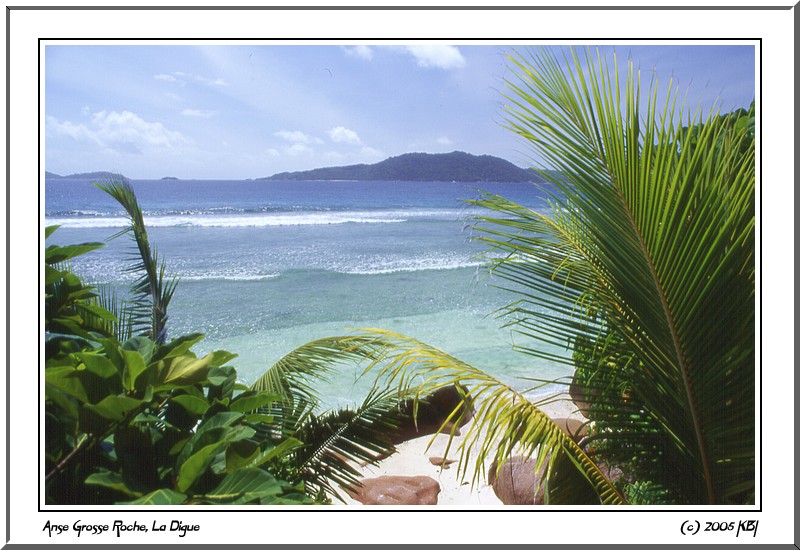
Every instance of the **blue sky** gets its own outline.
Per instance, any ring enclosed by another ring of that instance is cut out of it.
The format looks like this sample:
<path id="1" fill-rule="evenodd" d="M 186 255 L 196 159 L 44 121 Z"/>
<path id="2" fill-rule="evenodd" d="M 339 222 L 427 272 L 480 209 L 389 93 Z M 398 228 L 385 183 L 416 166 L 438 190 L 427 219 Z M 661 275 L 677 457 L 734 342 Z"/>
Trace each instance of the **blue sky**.
<path id="1" fill-rule="evenodd" d="M 524 167 L 532 161 L 524 143 L 501 125 L 503 80 L 508 75 L 505 56 L 513 47 L 500 45 L 387 46 L 375 45 L 47 45 L 45 49 L 45 169 L 60 174 L 100 170 L 116 171 L 136 180 L 174 176 L 186 179 L 243 179 L 326 166 L 375 162 L 407 152 L 447 152 L 455 150 L 499 156 Z M 675 77 L 690 106 L 704 105 L 706 109 L 719 97 L 724 112 L 748 105 L 755 95 L 755 48 L 751 46 L 646 46 L 604 46 L 602 50 L 631 58 L 644 73 L 655 68 L 661 82 Z"/>

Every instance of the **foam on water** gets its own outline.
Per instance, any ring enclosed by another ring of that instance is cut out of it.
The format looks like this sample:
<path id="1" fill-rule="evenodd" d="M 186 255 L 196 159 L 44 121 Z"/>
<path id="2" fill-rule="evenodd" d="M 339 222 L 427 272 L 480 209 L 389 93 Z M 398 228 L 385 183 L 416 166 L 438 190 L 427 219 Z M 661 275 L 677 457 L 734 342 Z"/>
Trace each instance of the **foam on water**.
<path id="1" fill-rule="evenodd" d="M 222 208 L 217 212 L 201 211 L 197 212 L 191 210 L 170 214 L 145 214 L 144 220 L 148 227 L 263 227 L 349 224 L 353 223 L 374 224 L 402 223 L 412 219 L 431 219 L 454 220 L 463 219 L 464 212 L 456 209 L 369 210 L 325 211 L 282 211 L 243 214 L 230 214 L 228 208 Z M 58 212 L 47 216 L 46 223 L 69 228 L 119 228 L 127 226 L 129 222 L 125 216 L 104 213 L 83 211 L 78 215 L 68 215 L 64 212 Z M 78 214 L 72 210 L 69 214 Z"/>
<path id="2" fill-rule="evenodd" d="M 209 215 L 203 216 L 159 216 L 145 217 L 145 222 L 148 227 L 253 227 L 320 225 L 328 225 L 354 223 L 378 224 L 385 223 L 401 223 L 407 220 L 401 217 L 389 217 L 371 212 L 357 213 L 308 213 L 300 215 L 281 215 L 233 216 L 220 215 L 214 216 Z M 121 217 L 100 217 L 94 218 L 76 217 L 56 218 L 47 218 L 47 223 L 59 225 L 70 228 L 120 228 L 129 225 L 128 219 Z"/>
<path id="3" fill-rule="evenodd" d="M 356 275 L 381 275 L 385 274 L 434 270 L 454 270 L 469 267 L 479 267 L 482 262 L 449 254 L 444 256 L 432 257 L 390 258 L 381 258 L 366 265 L 343 266 L 334 270 L 340 273 Z"/>
<path id="4" fill-rule="evenodd" d="M 471 196 L 464 184 L 428 183 L 366 183 L 294 182 L 263 184 L 251 182 L 186 182 L 176 185 L 144 181 L 136 186 L 152 242 L 168 269 L 182 280 L 170 307 L 170 335 L 202 332 L 208 337 L 195 348 L 198 353 L 224 349 L 240 355 L 233 363 L 246 383 L 251 383 L 284 354 L 313 339 L 345 333 L 349 327 L 379 327 L 400 332 L 443 350 L 521 389 L 534 385 L 522 377 L 557 378 L 561 369 L 514 351 L 511 336 L 499 320 L 486 316 L 516 298 L 488 286 L 488 281 L 476 277 L 479 249 L 464 231 L 465 221 L 474 211 L 458 201 Z M 48 239 L 48 244 L 103 241 L 129 224 L 118 205 L 91 185 L 47 182 L 45 223 L 64 226 Z M 131 266 L 132 243 L 126 238 L 110 241 L 106 248 L 72 259 L 73 267 L 89 281 L 125 288 L 137 276 L 125 270 Z M 339 372 L 321 392 L 330 407 L 359 401 L 370 383 L 360 378 L 360 368 Z M 524 186 L 500 186 L 499 191 L 526 196 Z"/>

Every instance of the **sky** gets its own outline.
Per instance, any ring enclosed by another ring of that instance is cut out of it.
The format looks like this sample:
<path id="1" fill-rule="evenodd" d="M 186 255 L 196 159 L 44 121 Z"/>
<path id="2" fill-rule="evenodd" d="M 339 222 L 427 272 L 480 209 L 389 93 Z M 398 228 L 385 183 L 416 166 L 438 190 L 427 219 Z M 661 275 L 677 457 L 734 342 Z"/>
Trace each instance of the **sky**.
<path id="1" fill-rule="evenodd" d="M 44 92 L 45 170 L 62 175 L 103 170 L 121 173 L 132 179 L 156 179 L 169 176 L 184 179 L 249 179 L 269 176 L 280 172 L 374 162 L 409 152 L 443 153 L 453 151 L 494 155 L 524 167 L 537 164 L 523 140 L 503 127 L 504 79 L 511 78 L 506 55 L 526 47 L 491 44 L 449 45 L 384 45 L 380 43 L 344 45 L 217 45 L 46 45 Z M 601 52 L 632 59 L 648 85 L 653 70 L 664 87 L 671 77 L 689 106 L 707 109 L 718 99 L 724 112 L 748 106 L 755 96 L 755 47 L 751 45 L 608 45 L 602 45 Z"/>

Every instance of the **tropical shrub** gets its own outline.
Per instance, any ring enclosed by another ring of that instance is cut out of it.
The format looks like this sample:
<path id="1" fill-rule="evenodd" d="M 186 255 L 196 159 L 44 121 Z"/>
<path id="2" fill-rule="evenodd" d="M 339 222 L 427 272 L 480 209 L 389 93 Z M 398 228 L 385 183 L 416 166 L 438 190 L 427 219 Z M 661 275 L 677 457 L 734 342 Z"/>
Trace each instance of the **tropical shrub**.
<path id="1" fill-rule="evenodd" d="M 142 335 L 120 342 L 114 335 L 97 331 L 97 320 L 112 324 L 117 318 L 97 302 L 98 295 L 63 264 L 64 260 L 99 247 L 99 242 L 75 246 L 48 246 L 46 252 L 46 333 L 47 347 L 45 365 L 45 490 L 48 504 L 298 503 L 309 502 L 301 486 L 275 477 L 264 465 L 281 461 L 300 442 L 256 436 L 271 419 L 257 411 L 278 398 L 269 392 L 247 391 L 236 383 L 236 370 L 224 365 L 235 356 L 222 350 L 198 358 L 190 349 L 203 335 L 191 334 L 161 345 Z"/>
<path id="2" fill-rule="evenodd" d="M 97 185 L 122 205 L 132 223 L 119 234 L 130 234 L 137 250 L 130 271 L 139 275 L 132 286 L 130 299 L 119 299 L 84 283 L 68 266 L 68 260 L 105 246 L 99 243 L 47 247 L 45 254 L 45 442 L 47 503 L 102 504 L 113 503 L 190 504 L 295 504 L 331 501 L 340 485 L 357 485 L 360 474 L 352 465 L 376 460 L 394 451 L 388 435 L 398 421 L 397 404 L 403 393 L 374 390 L 358 408 L 323 412 L 314 385 L 342 362 L 365 359 L 376 351 L 371 347 L 333 339 L 311 342 L 291 352 L 266 371 L 251 388 L 238 383 L 236 370 L 228 364 L 236 355 L 220 350 L 198 358 L 191 348 L 204 337 L 200 334 L 183 335 L 167 342 L 167 307 L 177 284 L 149 243 L 141 208 L 130 185 L 120 180 Z M 48 238 L 58 227 L 46 228 Z"/>

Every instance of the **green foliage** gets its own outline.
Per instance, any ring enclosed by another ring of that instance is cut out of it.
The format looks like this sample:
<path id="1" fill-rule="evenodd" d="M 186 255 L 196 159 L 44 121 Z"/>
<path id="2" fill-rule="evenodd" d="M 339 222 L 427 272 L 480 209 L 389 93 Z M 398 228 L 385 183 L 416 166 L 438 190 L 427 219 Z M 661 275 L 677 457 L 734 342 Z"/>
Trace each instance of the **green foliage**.
<path id="1" fill-rule="evenodd" d="M 420 397 L 454 383 L 476 410 L 460 447 L 459 470 L 464 478 L 471 465 L 475 483 L 489 460 L 501 464 L 513 454 L 537 455 L 537 467 L 546 465 L 546 503 L 740 504 L 755 500 L 755 196 L 754 109 L 693 120 L 686 126 L 671 89 L 663 112 L 658 112 L 655 81 L 642 111 L 639 78 L 630 63 L 622 97 L 617 66 L 575 51 L 561 59 L 552 50 L 539 50 L 535 55 L 510 57 L 514 81 L 508 81 L 507 126 L 526 140 L 547 166 L 540 173 L 551 185 L 552 216 L 539 213 L 490 194 L 472 203 L 488 211 L 476 220 L 490 270 L 519 298 L 504 310 L 511 326 L 526 339 L 520 351 L 576 367 L 574 382 L 588 401 L 589 437 L 579 445 L 523 395 L 501 381 L 441 351 L 401 335 L 377 329 L 310 342 L 277 361 L 250 389 L 239 385 L 227 351 L 197 357 L 191 350 L 201 334 L 166 340 L 166 309 L 176 285 L 150 247 L 139 207 L 129 185 L 118 182 L 101 187 L 125 206 L 141 262 L 131 269 L 143 274 L 134 287 L 135 301 L 122 315 L 110 314 L 93 288 L 84 284 L 63 262 L 101 246 L 98 242 L 45 250 L 45 361 L 46 491 L 48 503 L 273 503 L 328 502 L 338 486 L 359 482 L 354 463 L 375 461 L 394 451 L 389 436 L 397 424 L 399 402 Z M 314 383 L 345 361 L 365 362 L 377 381 L 364 402 L 353 410 L 321 411 Z M 462 404 L 438 430 L 452 435 L 465 410 Z M 542 351 L 539 343 L 566 345 L 562 354 Z M 613 483 L 608 468 L 621 467 L 623 476 Z M 127 319 L 138 328 L 136 333 L 123 330 Z"/>
<path id="2" fill-rule="evenodd" d="M 479 218 L 480 239 L 488 245 L 491 269 L 520 299 L 505 310 L 516 330 L 532 339 L 519 349 L 546 359 L 577 365 L 576 381 L 590 402 L 589 416 L 596 422 L 588 451 L 598 460 L 610 459 L 645 483 L 656 485 L 670 503 L 752 503 L 755 489 L 755 195 L 754 108 L 722 116 L 716 112 L 678 128 L 687 118 L 670 88 L 664 110 L 659 112 L 656 81 L 642 103 L 640 78 L 630 62 L 623 88 L 616 65 L 577 51 L 563 54 L 542 48 L 533 55 L 511 57 L 515 81 L 509 81 L 508 127 L 526 140 L 551 171 L 553 215 L 546 216 L 492 195 L 474 202 L 494 213 Z M 535 343 L 572 343 L 563 355 L 543 353 Z"/>
<path id="3" fill-rule="evenodd" d="M 131 332 L 100 304 L 101 297 L 64 264 L 67 260 L 104 246 L 99 242 L 70 246 L 49 246 L 46 251 L 46 357 L 45 368 L 46 488 L 47 502 L 55 504 L 202 504 L 297 504 L 328 501 L 337 494 L 337 486 L 359 484 L 355 463 L 373 462 L 395 450 L 387 436 L 396 425 L 399 392 L 372 392 L 357 409 L 322 412 L 314 384 L 341 363 L 371 356 L 378 350 L 366 342 L 357 347 L 351 338 L 322 340 L 301 346 L 273 365 L 250 389 L 237 383 L 236 370 L 226 364 L 236 356 L 224 350 L 197 357 L 190 348 L 204 337 L 200 334 L 183 335 L 166 343 L 153 340 L 152 334 L 164 334 L 164 315 L 159 330 L 120 340 L 118 334 Z M 147 242 L 146 232 L 132 229 L 141 243 Z M 137 203 L 129 187 L 127 202 Z M 141 245 L 140 254 L 147 255 L 150 246 Z M 47 228 L 47 237 L 57 228 Z"/>
<path id="4" fill-rule="evenodd" d="M 115 199 L 124 209 L 130 221 L 130 225 L 115 236 L 129 233 L 137 248 L 136 260 L 127 270 L 132 273 L 138 273 L 139 277 L 131 286 L 132 300 L 124 309 L 123 314 L 127 324 L 120 328 L 124 335 L 142 334 L 148 336 L 158 343 L 164 343 L 167 338 L 166 325 L 168 317 L 167 309 L 177 285 L 177 278 L 167 275 L 165 261 L 159 261 L 156 249 L 151 247 L 144 222 L 142 210 L 130 185 L 125 179 L 111 179 L 105 183 L 95 185 Z"/>
<path id="5" fill-rule="evenodd" d="M 95 243 L 77 246 L 48 246 L 45 256 L 46 268 L 45 324 L 47 342 L 45 368 L 45 439 L 46 497 L 49 504 L 161 503 L 268 504 L 310 502 L 300 485 L 275 477 L 268 468 L 271 462 L 284 460 L 293 446 L 263 436 L 266 417 L 256 411 L 280 398 L 273 393 L 253 391 L 236 393 L 236 371 L 224 364 L 235 356 L 222 350 L 198 358 L 189 348 L 203 337 L 192 334 L 161 344 L 141 335 L 120 342 L 112 332 L 99 330 L 97 325 L 114 321 L 114 316 L 97 304 L 97 295 L 61 262 L 101 246 Z M 47 228 L 48 237 L 55 228 Z"/>
<path id="6" fill-rule="evenodd" d="M 280 399 L 261 410 L 274 418 L 273 426 L 283 437 L 303 442 L 283 465 L 289 479 L 303 482 L 308 492 L 319 499 L 341 498 L 336 487 L 358 485 L 360 475 L 353 465 L 375 462 L 395 451 L 390 437 L 399 423 L 398 403 L 410 395 L 411 390 L 380 388 L 377 383 L 357 407 L 330 411 L 322 410 L 319 396 L 314 388 L 314 382 L 324 380 L 338 365 L 380 360 L 385 348 L 385 342 L 375 342 L 373 337 L 353 336 L 340 336 L 321 339 L 304 344 L 283 357 L 265 372 L 251 387 L 251 391 L 266 391 L 279 395 Z"/>

